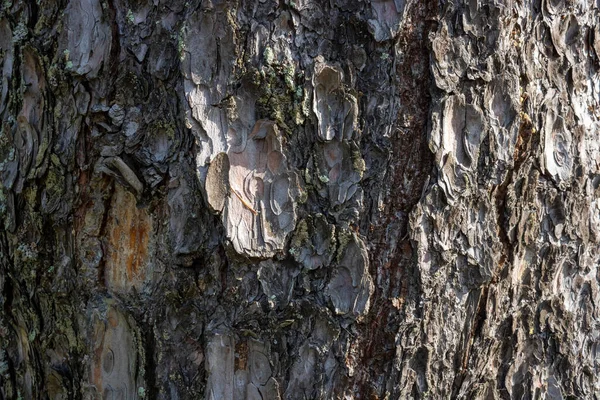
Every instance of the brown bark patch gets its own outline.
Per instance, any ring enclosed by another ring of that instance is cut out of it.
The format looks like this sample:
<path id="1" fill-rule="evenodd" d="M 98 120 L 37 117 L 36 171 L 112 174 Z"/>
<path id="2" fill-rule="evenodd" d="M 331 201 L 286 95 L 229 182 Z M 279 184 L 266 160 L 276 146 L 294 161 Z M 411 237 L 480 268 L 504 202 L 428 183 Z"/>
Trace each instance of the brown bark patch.
<path id="1" fill-rule="evenodd" d="M 137 207 L 135 196 L 119 185 L 116 185 L 109 212 L 106 232 L 108 241 L 105 276 L 107 287 L 120 292 L 126 292 L 132 287 L 139 289 L 145 280 L 148 266 L 148 248 L 150 236 L 152 229 L 152 221 L 146 210 Z"/>
<path id="2" fill-rule="evenodd" d="M 136 375 L 138 359 L 137 351 L 135 347 L 134 328 L 128 322 L 125 316 L 110 304 L 106 313 L 96 314 L 93 319 L 93 355 L 91 367 L 91 383 L 96 387 L 96 393 L 101 394 L 104 399 L 113 398 L 134 399 L 136 388 Z"/>
<path id="3" fill-rule="evenodd" d="M 248 346 L 246 341 L 242 342 L 236 343 L 235 364 L 235 370 L 246 370 L 248 362 Z"/>

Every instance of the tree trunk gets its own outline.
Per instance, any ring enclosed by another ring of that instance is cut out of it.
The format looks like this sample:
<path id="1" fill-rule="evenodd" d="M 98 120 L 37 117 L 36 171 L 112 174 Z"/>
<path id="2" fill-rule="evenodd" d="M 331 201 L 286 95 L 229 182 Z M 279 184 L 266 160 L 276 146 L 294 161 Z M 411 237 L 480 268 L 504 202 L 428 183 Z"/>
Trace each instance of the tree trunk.
<path id="1" fill-rule="evenodd" d="M 600 185 L 600 0 L 43 0 L 6 0 L 0 7 L 0 399 L 448 399 L 559 399 L 600 397 L 599 363 Z"/>

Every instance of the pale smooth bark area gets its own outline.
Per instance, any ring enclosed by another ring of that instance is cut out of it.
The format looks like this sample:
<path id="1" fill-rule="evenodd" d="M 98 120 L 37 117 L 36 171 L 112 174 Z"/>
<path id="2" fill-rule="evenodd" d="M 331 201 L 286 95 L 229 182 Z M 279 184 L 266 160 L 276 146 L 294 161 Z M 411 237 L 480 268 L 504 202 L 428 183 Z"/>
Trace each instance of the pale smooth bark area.
<path id="1" fill-rule="evenodd" d="M 600 397 L 599 359 L 600 197 L 600 0 L 5 0 L 0 11 L 0 399 L 590 399 Z"/>

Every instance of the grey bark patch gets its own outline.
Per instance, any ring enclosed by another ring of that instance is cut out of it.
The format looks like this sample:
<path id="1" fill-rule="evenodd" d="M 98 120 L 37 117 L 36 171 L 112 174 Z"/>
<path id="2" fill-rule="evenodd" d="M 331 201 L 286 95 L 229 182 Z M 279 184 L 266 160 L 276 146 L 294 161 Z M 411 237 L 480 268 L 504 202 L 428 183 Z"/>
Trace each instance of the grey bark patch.
<path id="1" fill-rule="evenodd" d="M 335 237 L 335 226 L 328 223 L 325 217 L 321 213 L 314 216 L 309 216 L 298 223 L 291 242 L 290 252 L 296 261 L 300 263 L 303 267 L 309 270 L 313 270 L 319 268 L 329 266 L 333 258 L 336 240 Z"/>
<path id="2" fill-rule="evenodd" d="M 209 400 L 232 400 L 234 391 L 234 354 L 235 348 L 233 339 L 230 335 L 224 334 L 216 334 L 208 341 L 206 352 L 207 356 L 206 365 L 208 376 L 205 399 Z"/>
<path id="3" fill-rule="evenodd" d="M 138 383 L 136 373 L 140 367 L 136 345 L 136 328 L 130 324 L 127 318 L 112 304 L 101 305 L 102 309 L 94 312 L 91 323 L 92 337 L 92 347 L 93 360 L 90 364 L 90 381 L 95 386 L 96 392 L 104 398 L 117 398 L 138 399 L 137 391 Z"/>
<path id="4" fill-rule="evenodd" d="M 0 47 L 4 52 L 0 55 L 0 60 L 2 67 L 2 82 L 0 94 L 0 116 L 4 115 L 7 104 L 7 100 L 9 91 L 9 82 L 12 76 L 14 57 L 14 49 L 12 41 L 12 33 L 10 25 L 6 18 L 2 18 L 0 21 Z"/>
<path id="5" fill-rule="evenodd" d="M 278 129 L 273 121 L 259 120 L 246 139 L 245 132 L 241 131 L 230 138 L 230 143 L 240 143 L 229 152 L 229 180 L 231 195 L 226 199 L 223 217 L 227 235 L 237 252 L 254 257 L 268 257 L 284 249 L 286 238 L 294 230 L 296 215 L 295 210 L 296 206 L 291 194 L 292 174 L 287 164 L 287 160 L 282 151 L 281 137 Z"/>
<path id="6" fill-rule="evenodd" d="M 42 176 L 45 171 L 47 160 L 46 154 L 51 138 L 46 124 L 47 116 L 45 93 L 47 86 L 45 76 L 37 51 L 32 47 L 26 46 L 23 51 L 23 79 L 22 106 L 17 119 L 17 128 L 14 137 L 14 144 L 19 154 L 19 174 L 15 184 L 15 191 L 18 193 L 22 191 L 26 180 Z"/>
<path id="7" fill-rule="evenodd" d="M 262 287 L 263 291 L 267 297 L 270 307 L 282 309 L 287 305 L 291 299 L 294 286 L 294 279 L 298 272 L 284 263 L 276 263 L 271 260 L 260 262 L 257 275 Z"/>
<path id="8" fill-rule="evenodd" d="M 449 201 L 454 201 L 467 187 L 469 181 L 473 179 L 473 166 L 477 165 L 482 137 L 485 128 L 483 112 L 476 104 L 467 104 L 464 95 L 453 95 L 445 99 L 440 107 L 432 111 L 432 128 L 430 134 L 430 149 L 434 152 L 437 165 L 441 174 L 441 184 Z"/>
<path id="9" fill-rule="evenodd" d="M 566 124 L 563 116 L 564 110 L 561 106 L 561 102 L 556 97 L 556 92 L 551 91 L 546 98 L 546 106 L 547 110 L 545 120 L 543 124 L 544 151 L 541 162 L 548 173 L 558 181 L 565 181 L 570 178 L 573 161 L 572 140 L 572 135 Z"/>
<path id="10" fill-rule="evenodd" d="M 219 153 L 214 158 L 209 165 L 205 185 L 209 204 L 214 210 L 219 212 L 223 211 L 227 197 L 228 197 L 230 192 L 229 177 L 229 169 L 230 171 L 229 160 L 226 153 Z"/>
<path id="11" fill-rule="evenodd" d="M 121 126 L 123 124 L 125 117 L 125 110 L 120 105 L 116 104 L 115 104 L 108 110 L 108 114 L 111 119 L 113 124 L 117 126 Z"/>
<path id="12" fill-rule="evenodd" d="M 394 38 L 398 33 L 403 16 L 406 3 L 405 0 L 375 0 L 370 3 L 374 18 L 368 21 L 370 31 L 376 41 L 381 42 Z"/>
<path id="13" fill-rule="evenodd" d="M 242 96 L 225 96 L 223 83 L 227 81 L 233 64 L 233 37 L 229 26 L 217 32 L 216 38 L 206 34 L 216 21 L 225 17 L 219 12 L 210 12 L 197 15 L 198 21 L 192 19 L 186 37 L 190 39 L 188 45 L 198 50 L 187 54 L 182 65 L 190 116 L 198 125 L 192 125 L 198 139 L 202 143 L 197 158 L 197 165 L 201 181 L 210 205 L 217 211 L 221 211 L 227 237 L 237 252 L 253 257 L 268 257 L 283 250 L 287 236 L 295 228 L 295 203 L 292 197 L 295 181 L 293 174 L 287 163 L 281 141 L 281 135 L 274 121 L 264 120 L 255 121 L 254 109 L 255 97 L 249 94 Z M 228 177 L 218 166 L 222 162 L 215 157 L 226 157 L 229 162 Z M 194 34 L 203 34 L 204 39 L 197 41 Z M 216 54 L 228 47 L 232 52 Z M 206 54 L 200 61 L 197 54 Z M 214 162 L 214 167 L 204 167 Z"/>
<path id="14" fill-rule="evenodd" d="M 202 210 L 199 203 L 201 195 L 194 182 L 195 178 L 190 165 L 184 165 L 179 168 L 175 168 L 171 169 L 172 178 L 169 183 L 169 191 L 167 197 L 167 201 L 169 209 L 169 232 L 171 247 L 176 257 L 186 257 L 185 263 L 188 263 L 187 257 L 195 255 L 205 244 L 204 225 L 201 221 Z"/>
<path id="15" fill-rule="evenodd" d="M 60 49 L 63 53 L 67 69 L 78 75 L 86 75 L 90 78 L 95 78 L 98 74 L 104 63 L 109 58 L 112 40 L 112 32 L 103 15 L 103 10 L 99 0 L 76 0 L 70 2 L 66 10 L 64 24 L 69 28 L 64 31 Z"/>
<path id="16" fill-rule="evenodd" d="M 372 279 L 369 273 L 369 262 L 365 246 L 363 242 L 356 234 L 348 232 L 344 232 L 340 238 L 340 249 L 338 249 L 338 265 L 334 270 L 332 277 L 327 287 L 327 292 L 333 304 L 336 313 L 356 317 L 368 312 L 370 304 L 370 297 L 374 290 Z"/>
<path id="17" fill-rule="evenodd" d="M 314 94 L 313 101 L 313 109 L 318 121 L 318 135 L 321 140 L 326 141 L 330 141 L 336 139 L 340 141 L 352 139 L 357 128 L 357 124 L 358 108 L 356 98 L 351 94 L 344 90 L 343 81 L 343 73 L 339 67 L 320 62 L 316 64 L 313 79 Z"/>
<path id="18" fill-rule="evenodd" d="M 344 205 L 350 201 L 360 189 L 360 183 L 364 169 L 364 162 L 357 147 L 353 142 L 341 141 L 330 141 L 332 142 L 317 143 L 314 160 L 317 175 L 315 179 L 323 187 L 319 192 L 322 196 L 329 199 L 332 205 L 337 206 Z"/>
<path id="19" fill-rule="evenodd" d="M 311 347 L 307 340 L 298 348 L 298 356 L 295 361 L 291 370 L 290 379 L 288 386 L 285 392 L 284 398 L 291 399 L 301 399 L 314 397 L 316 389 L 312 384 L 316 371 L 318 359 L 318 354 L 317 350 Z"/>
<path id="20" fill-rule="evenodd" d="M 254 340 L 249 340 L 249 353 L 248 360 L 250 376 L 250 380 L 254 386 L 260 388 L 268 383 L 272 376 L 273 372 L 270 363 L 270 355 L 268 349 L 264 344 Z"/>

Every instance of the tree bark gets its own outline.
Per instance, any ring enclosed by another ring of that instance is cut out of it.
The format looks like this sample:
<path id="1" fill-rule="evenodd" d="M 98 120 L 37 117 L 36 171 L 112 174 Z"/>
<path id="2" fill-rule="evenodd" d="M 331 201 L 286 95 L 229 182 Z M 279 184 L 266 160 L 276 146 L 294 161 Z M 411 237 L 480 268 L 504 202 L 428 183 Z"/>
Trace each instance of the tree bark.
<path id="1" fill-rule="evenodd" d="M 600 0 L 566 0 L 188 0 L 6 0 L 0 9 L 0 399 L 447 399 L 541 399 L 598 398 L 600 222 Z"/>

